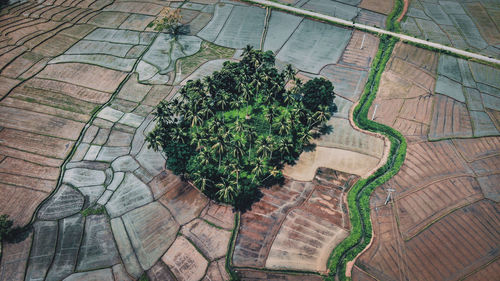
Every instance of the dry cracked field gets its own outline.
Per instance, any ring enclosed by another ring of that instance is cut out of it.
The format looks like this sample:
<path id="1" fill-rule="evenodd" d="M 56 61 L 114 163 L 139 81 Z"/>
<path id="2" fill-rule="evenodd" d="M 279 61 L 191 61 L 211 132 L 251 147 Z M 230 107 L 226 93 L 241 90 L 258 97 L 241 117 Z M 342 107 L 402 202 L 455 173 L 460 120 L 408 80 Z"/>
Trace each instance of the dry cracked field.
<path id="1" fill-rule="evenodd" d="M 378 36 L 231 0 L 160 1 L 100 0 L 41 0 L 37 1 L 14 1 L 0 11 L 0 214 L 8 214 L 17 226 L 29 226 L 20 241 L 1 244 L 0 280 L 136 280 L 145 275 L 150 280 L 228 280 L 227 259 L 242 280 L 322 280 L 330 253 L 352 230 L 344 195 L 360 179 L 368 176 L 386 161 L 389 145 L 385 137 L 353 127 L 351 111 L 361 96 L 379 43 Z M 409 142 L 406 160 L 399 174 L 375 191 L 371 200 L 374 241 L 356 262 L 352 275 L 355 280 L 420 280 L 447 279 L 490 280 L 498 276 L 500 153 L 500 72 L 496 69 L 398 43 L 381 81 L 380 89 L 369 116 L 402 132 Z M 201 78 L 221 68 L 225 60 L 238 60 L 245 45 L 275 52 L 279 69 L 291 63 L 304 81 L 321 75 L 334 83 L 338 110 L 329 121 L 334 131 L 316 140 L 316 150 L 302 154 L 297 164 L 285 167 L 286 184 L 262 190 L 263 196 L 235 225 L 235 210 L 209 200 L 191 185 L 166 169 L 164 156 L 147 148 L 145 137 L 155 126 L 152 110 L 161 100 L 171 99 L 188 80 Z M 383 28 L 394 1 L 355 0 L 351 1 L 281 1 L 292 5 Z M 146 27 L 166 7 L 178 8 L 189 33 L 175 38 Z M 395 188 L 394 201 L 385 206 L 386 188 Z M 228 249 L 233 230 L 236 234 L 233 249 Z"/>

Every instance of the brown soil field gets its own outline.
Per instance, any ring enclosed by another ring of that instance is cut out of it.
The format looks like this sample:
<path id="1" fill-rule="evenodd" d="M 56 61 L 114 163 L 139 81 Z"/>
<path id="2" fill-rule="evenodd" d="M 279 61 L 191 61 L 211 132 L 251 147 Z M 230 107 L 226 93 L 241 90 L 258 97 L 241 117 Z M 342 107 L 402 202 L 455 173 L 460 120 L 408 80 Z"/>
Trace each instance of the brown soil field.
<path id="1" fill-rule="evenodd" d="M 24 280 L 24 276 L 27 265 L 27 261 L 29 257 L 29 254 L 33 237 L 31 232 L 28 237 L 24 240 L 22 242 L 16 243 L 3 244 L 2 253 L 2 258 L 0 266 L 0 272 L 2 272 L 1 278 L 4 280 Z"/>
<path id="2" fill-rule="evenodd" d="M 432 95 L 435 84 L 435 79 L 434 77 L 437 66 L 438 58 L 435 53 L 410 46 L 402 43 L 398 43 L 395 48 L 391 57 L 382 76 L 378 94 L 368 114 L 369 117 L 376 121 L 390 126 L 396 129 L 407 137 L 418 138 L 422 138 L 428 133 L 432 118 L 432 114 L 436 97 Z"/>
<path id="3" fill-rule="evenodd" d="M 110 70 L 95 66 L 80 64 L 47 65 L 52 56 L 59 55 L 95 28 L 85 24 L 75 26 L 70 22 L 80 22 L 85 16 L 96 13 L 86 7 L 93 2 L 78 2 L 79 8 L 70 8 L 76 4 L 66 3 L 64 7 L 47 0 L 45 4 L 30 2 L 22 3 L 3 9 L 0 18 L 0 29 L 2 36 L 0 43 L 0 121 L 2 123 L 0 131 L 0 183 L 2 192 L 0 208 L 0 213 L 9 215 L 15 221 L 15 225 L 25 225 L 30 221 L 35 209 L 55 187 L 60 171 L 60 166 L 73 147 L 74 143 L 96 107 L 107 101 L 125 77 L 125 73 Z"/>
<path id="4" fill-rule="evenodd" d="M 472 137 L 472 127 L 469 112 L 464 104 L 442 95 L 436 95 L 436 102 L 435 109 L 429 131 L 429 138 L 433 140 L 455 137 Z"/>
<path id="5" fill-rule="evenodd" d="M 390 66 L 383 74 L 378 95 L 369 113 L 375 117 L 375 121 L 389 125 L 401 131 L 408 141 L 406 158 L 400 170 L 395 176 L 375 190 L 371 198 L 371 214 L 374 236 L 371 246 L 357 259 L 352 272 L 353 280 L 485 280 L 494 280 L 498 274 L 495 270 L 498 265 L 500 235 L 498 231 L 500 220 L 498 206 L 500 191 L 498 184 L 500 169 L 500 145 L 498 137 L 464 138 L 473 135 L 466 105 L 445 96 L 435 94 L 433 89 L 438 59 L 434 53 L 404 44 L 398 43 L 390 60 Z M 384 204 L 388 196 L 388 189 L 393 189 L 392 198 L 387 205 Z M 414 70 L 408 67 L 395 67 L 400 63 L 410 65 Z M 453 138 L 450 140 L 428 141 L 434 139 Z M 420 63 L 416 58 L 419 54 L 423 59 Z M 412 91 L 416 86 L 418 91 Z"/>
<path id="6" fill-rule="evenodd" d="M 379 42 L 378 37 L 368 33 L 355 30 L 352 35 L 351 39 L 346 47 L 342 56 L 339 61 L 339 63 L 343 64 L 362 68 L 366 69 L 370 67 L 372 60 L 376 53 Z"/>
<path id="7" fill-rule="evenodd" d="M 241 215 L 240 229 L 237 236 L 233 258 L 233 264 L 237 267 L 243 267 L 303 270 L 325 272 L 327 260 L 332 249 L 347 235 L 350 228 L 347 216 L 347 211 L 343 201 L 344 190 L 353 185 L 357 179 L 356 176 L 320 167 L 313 182 L 299 182 L 288 179 L 282 187 L 275 186 L 262 191 L 264 195 L 261 200 L 253 205 L 251 210 Z"/>
<path id="8" fill-rule="evenodd" d="M 393 0 L 382 1 L 376 0 L 362 0 L 358 7 L 377 12 L 383 14 L 387 15 L 391 12 L 393 8 L 394 2 Z"/>

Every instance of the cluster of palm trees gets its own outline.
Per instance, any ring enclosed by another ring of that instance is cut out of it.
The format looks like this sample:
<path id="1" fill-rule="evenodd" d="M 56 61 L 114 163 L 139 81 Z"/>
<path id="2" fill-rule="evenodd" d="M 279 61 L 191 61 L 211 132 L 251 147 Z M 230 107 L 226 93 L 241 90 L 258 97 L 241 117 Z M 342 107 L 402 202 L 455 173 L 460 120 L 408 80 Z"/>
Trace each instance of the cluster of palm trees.
<path id="1" fill-rule="evenodd" d="M 281 169 L 286 162 L 292 164 L 330 118 L 333 104 L 333 88 L 330 82 L 324 79 L 316 79 L 312 88 L 311 80 L 304 84 L 296 77 L 294 69 L 289 65 L 281 72 L 274 67 L 274 56 L 272 52 L 264 52 L 247 47 L 240 62 L 225 62 L 223 68 L 202 80 L 190 81 L 180 90 L 178 97 L 170 101 L 163 101 L 156 107 L 157 126 L 147 137 L 150 146 L 157 150 L 162 149 L 167 155 L 167 167 L 177 174 L 182 174 L 210 197 L 236 206 L 250 202 L 255 198 L 259 186 L 274 183 L 282 178 Z M 325 104 L 306 107 L 302 100 L 318 87 L 318 91 L 323 91 Z M 287 90 L 284 85 L 290 80 L 295 86 Z"/>

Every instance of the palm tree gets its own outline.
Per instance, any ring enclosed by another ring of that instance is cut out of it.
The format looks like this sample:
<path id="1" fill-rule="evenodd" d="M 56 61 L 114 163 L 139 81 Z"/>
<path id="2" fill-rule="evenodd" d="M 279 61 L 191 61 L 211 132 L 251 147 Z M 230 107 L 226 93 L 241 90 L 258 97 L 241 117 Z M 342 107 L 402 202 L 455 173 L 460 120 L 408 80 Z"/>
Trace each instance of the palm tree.
<path id="1" fill-rule="evenodd" d="M 182 127 L 174 127 L 170 132 L 170 138 L 176 142 L 184 144 L 187 136 L 187 134 Z"/>
<path id="2" fill-rule="evenodd" d="M 265 116 L 269 123 L 269 136 L 271 133 L 271 128 L 273 123 L 273 119 L 277 116 L 278 116 L 278 110 L 276 110 L 274 106 L 270 106 L 267 111 L 265 115 Z"/>
<path id="3" fill-rule="evenodd" d="M 284 73 L 287 80 L 291 80 L 294 79 L 296 73 L 291 64 L 288 64 L 285 69 Z"/>
<path id="4" fill-rule="evenodd" d="M 207 120 L 214 115 L 214 113 L 212 109 L 207 105 L 203 105 L 199 112 L 201 116 L 203 116 L 204 119 Z"/>
<path id="5" fill-rule="evenodd" d="M 280 153 L 281 157 L 281 159 L 283 159 L 283 155 L 290 155 L 291 151 L 291 150 L 293 147 L 293 143 L 287 138 L 281 138 L 278 144 L 278 149 Z"/>
<path id="6" fill-rule="evenodd" d="M 257 150 L 257 154 L 261 157 L 266 157 L 269 155 L 267 154 L 271 152 L 270 145 L 272 144 L 270 143 L 268 138 L 261 138 L 263 139 L 258 139 L 257 142 L 258 147 Z"/>
<path id="7" fill-rule="evenodd" d="M 264 181 L 268 179 L 268 178 L 272 176 L 274 177 L 279 174 L 280 170 L 275 166 L 273 166 L 273 168 L 269 171 L 269 175 L 265 178 L 262 180 Z"/>
<path id="8" fill-rule="evenodd" d="M 247 45 L 243 50 L 242 55 L 240 56 L 245 56 L 250 54 L 253 49 L 254 48 L 250 45 Z"/>
<path id="9" fill-rule="evenodd" d="M 185 117 L 188 122 L 190 121 L 191 125 L 191 127 L 194 127 L 202 124 L 203 122 L 203 120 L 199 110 L 198 111 L 196 106 L 194 106 L 189 110 L 187 111 Z"/>
<path id="10" fill-rule="evenodd" d="M 250 158 L 251 151 L 252 147 L 252 143 L 254 142 L 257 137 L 257 132 L 256 134 L 255 130 L 251 127 L 250 126 L 246 133 L 246 138 L 249 144 L 249 148 L 248 152 L 249 156 L 248 157 Z"/>
<path id="11" fill-rule="evenodd" d="M 331 116 L 332 115 L 328 112 L 328 108 L 323 106 L 320 106 L 319 110 L 311 117 L 315 120 L 314 125 L 319 124 L 320 124 L 329 120 Z"/>
<path id="12" fill-rule="evenodd" d="M 239 191 L 239 177 L 241 170 L 238 164 L 236 163 L 231 163 L 230 166 L 231 170 L 231 174 L 235 174 L 236 176 L 236 180 L 237 188 Z"/>
<path id="13" fill-rule="evenodd" d="M 243 149 L 243 144 L 241 140 L 242 139 L 236 138 L 233 142 L 233 149 L 234 147 L 233 154 L 234 156 L 238 161 L 241 160 L 242 157 L 244 152 Z"/>
<path id="14" fill-rule="evenodd" d="M 276 123 L 274 123 L 278 130 L 280 135 L 288 135 L 291 130 L 292 129 L 290 120 L 287 118 L 283 117 L 279 118 Z"/>
<path id="15" fill-rule="evenodd" d="M 300 142 L 304 145 L 309 143 L 313 138 L 312 134 L 310 130 L 304 130 L 299 133 L 299 138 Z"/>
<path id="16" fill-rule="evenodd" d="M 220 94 L 220 96 L 218 100 L 216 102 L 216 106 L 218 106 L 221 110 L 225 110 L 227 108 L 228 104 L 228 94 L 224 92 L 225 93 Z"/>
<path id="17" fill-rule="evenodd" d="M 195 179 L 193 183 L 196 187 L 197 187 L 203 192 L 206 188 L 208 186 L 213 182 L 199 171 L 194 172 L 193 175 Z"/>
<path id="18" fill-rule="evenodd" d="M 206 131 L 198 131 L 193 134 L 191 142 L 191 145 L 196 144 L 196 150 L 200 150 L 204 145 L 203 145 L 207 140 L 207 136 L 205 132 Z"/>
<path id="19" fill-rule="evenodd" d="M 219 198 L 219 200 L 222 200 L 227 203 L 230 203 L 233 199 L 236 192 L 234 188 L 234 181 L 227 180 L 223 179 L 222 178 L 220 183 L 216 184 L 216 186 L 219 190 L 215 193 Z"/>
<path id="20" fill-rule="evenodd" d="M 206 166 L 210 165 L 211 155 L 210 156 L 210 152 L 207 148 L 203 148 L 198 155 L 198 158 L 200 166 Z"/>
<path id="21" fill-rule="evenodd" d="M 246 102 L 246 110 L 245 115 L 248 116 L 249 101 L 250 101 L 251 96 L 251 92 L 246 84 L 243 84 L 242 91 L 241 90 L 242 96 L 241 96 Z"/>
<path id="22" fill-rule="evenodd" d="M 228 133 L 223 130 L 224 129 L 219 129 L 219 130 L 216 136 L 212 138 L 212 141 L 214 141 L 214 143 L 211 148 L 215 150 L 219 157 L 219 168 L 220 170 L 221 160 L 222 154 L 225 152 L 227 143 Z"/>
<path id="23" fill-rule="evenodd" d="M 254 169 L 253 167 L 252 172 L 254 175 L 252 179 L 252 184 L 257 176 L 261 176 L 264 171 L 265 166 L 264 161 L 265 163 L 265 159 L 261 157 L 259 158 L 257 158 L 254 164 Z"/>
<path id="24" fill-rule="evenodd" d="M 238 120 L 235 121 L 234 126 L 233 128 L 235 132 L 239 133 L 243 132 L 244 128 L 244 126 L 243 122 L 238 119 Z"/>

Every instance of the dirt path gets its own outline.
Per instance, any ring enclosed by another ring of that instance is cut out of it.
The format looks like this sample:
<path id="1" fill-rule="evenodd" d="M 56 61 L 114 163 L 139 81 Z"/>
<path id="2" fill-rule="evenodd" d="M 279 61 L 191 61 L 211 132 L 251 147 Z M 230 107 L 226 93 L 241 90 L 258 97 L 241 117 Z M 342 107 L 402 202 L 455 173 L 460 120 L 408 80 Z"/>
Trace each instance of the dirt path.
<path id="1" fill-rule="evenodd" d="M 401 14 L 397 20 L 397 22 L 401 22 L 401 21 L 404 17 L 405 16 L 408 9 L 409 4 L 409 0 L 404 0 L 404 5 L 403 10 Z"/>

